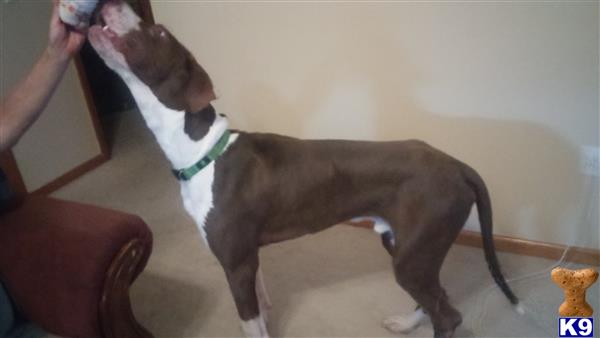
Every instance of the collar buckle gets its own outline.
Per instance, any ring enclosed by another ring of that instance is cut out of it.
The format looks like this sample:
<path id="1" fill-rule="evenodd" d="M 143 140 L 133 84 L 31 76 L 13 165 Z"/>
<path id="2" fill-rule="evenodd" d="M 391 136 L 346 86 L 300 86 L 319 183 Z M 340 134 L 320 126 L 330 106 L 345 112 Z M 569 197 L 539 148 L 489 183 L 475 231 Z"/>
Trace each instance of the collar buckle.
<path id="1" fill-rule="evenodd" d="M 175 177 L 179 180 L 184 180 L 185 178 L 185 171 L 182 169 L 178 170 L 174 170 L 172 171 Z"/>

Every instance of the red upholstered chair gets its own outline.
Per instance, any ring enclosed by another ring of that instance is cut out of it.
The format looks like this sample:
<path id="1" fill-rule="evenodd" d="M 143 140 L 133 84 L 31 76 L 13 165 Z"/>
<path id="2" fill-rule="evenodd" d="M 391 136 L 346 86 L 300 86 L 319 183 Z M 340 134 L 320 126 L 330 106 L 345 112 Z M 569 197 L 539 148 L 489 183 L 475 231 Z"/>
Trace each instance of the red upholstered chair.
<path id="1" fill-rule="evenodd" d="M 21 312 L 37 325 L 51 333 L 67 337 L 116 337 L 120 338 L 153 337 L 150 333 L 137 323 L 132 312 L 128 293 L 130 285 L 144 268 L 151 252 L 152 244 L 152 234 L 148 227 L 139 217 L 111 210 L 39 196 L 28 196 L 20 207 L 15 210 L 0 216 L 0 278 Z"/>

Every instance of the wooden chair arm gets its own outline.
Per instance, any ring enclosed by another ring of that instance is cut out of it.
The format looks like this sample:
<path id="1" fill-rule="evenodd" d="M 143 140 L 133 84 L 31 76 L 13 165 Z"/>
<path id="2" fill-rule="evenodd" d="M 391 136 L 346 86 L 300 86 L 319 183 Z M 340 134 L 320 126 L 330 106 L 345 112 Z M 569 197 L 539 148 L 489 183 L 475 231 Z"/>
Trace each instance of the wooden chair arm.
<path id="1" fill-rule="evenodd" d="M 147 249 L 139 239 L 134 239 L 127 243 L 120 251 L 112 262 L 107 273 L 100 302 L 99 321 L 104 338 L 120 338 L 124 337 L 137 338 L 150 338 L 154 336 L 138 323 L 132 311 L 129 293 L 129 288 L 139 273 L 144 264 L 143 257 L 147 256 Z"/>

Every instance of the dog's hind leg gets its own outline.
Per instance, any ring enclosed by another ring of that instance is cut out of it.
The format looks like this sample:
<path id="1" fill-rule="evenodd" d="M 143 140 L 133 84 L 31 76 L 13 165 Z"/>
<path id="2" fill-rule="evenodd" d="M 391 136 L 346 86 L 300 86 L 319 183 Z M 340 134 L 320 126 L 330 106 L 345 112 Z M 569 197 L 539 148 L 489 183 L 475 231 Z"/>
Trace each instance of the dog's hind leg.
<path id="1" fill-rule="evenodd" d="M 441 209 L 419 210 L 422 217 L 414 223 L 413 230 L 402 241 L 400 245 L 394 252 L 393 263 L 396 280 L 423 308 L 430 317 L 434 328 L 434 337 L 452 338 L 455 329 L 462 321 L 461 315 L 449 302 L 445 291 L 441 286 L 439 276 L 440 270 L 447 253 L 467 218 L 471 207 L 459 199 L 446 201 L 447 208 Z"/>
<path id="2" fill-rule="evenodd" d="M 393 252 L 393 265 L 396 281 L 422 307 L 424 312 L 431 318 L 435 337 L 451 338 L 456 328 L 462 321 L 461 314 L 450 304 L 445 291 L 440 284 L 440 269 L 449 250 L 468 217 L 475 197 L 470 189 L 454 180 L 449 180 L 433 185 L 445 187 L 441 191 L 437 189 L 425 189 L 423 185 L 417 183 L 413 186 L 405 186 L 405 190 L 400 199 L 384 212 L 393 228 L 396 242 Z"/>
<path id="3" fill-rule="evenodd" d="M 259 306 L 260 313 L 263 318 L 265 322 L 268 322 L 268 311 L 272 308 L 272 304 L 265 285 L 264 278 L 260 265 L 257 270 L 256 277 L 256 293 L 258 298 Z"/>
<path id="4" fill-rule="evenodd" d="M 461 315 L 449 302 L 445 291 L 441 286 L 439 280 L 439 268 L 435 266 L 431 267 L 423 267 L 424 258 L 428 255 L 420 253 L 411 256 L 410 260 L 422 263 L 420 264 L 404 261 L 405 266 L 400 266 L 396 265 L 395 270 L 397 281 L 423 308 L 431 318 L 434 330 L 434 337 L 447 338 L 452 337 L 455 329 L 462 321 Z"/>
<path id="5" fill-rule="evenodd" d="M 406 333 L 411 331 L 418 327 L 420 323 L 426 315 L 421 306 L 417 304 L 415 311 L 408 315 L 401 315 L 391 316 L 385 319 L 382 324 L 387 329 L 395 333 Z M 393 257 L 394 253 L 395 243 L 394 233 L 389 226 L 385 227 L 375 228 L 376 232 L 380 233 L 382 244 L 388 253 Z"/>

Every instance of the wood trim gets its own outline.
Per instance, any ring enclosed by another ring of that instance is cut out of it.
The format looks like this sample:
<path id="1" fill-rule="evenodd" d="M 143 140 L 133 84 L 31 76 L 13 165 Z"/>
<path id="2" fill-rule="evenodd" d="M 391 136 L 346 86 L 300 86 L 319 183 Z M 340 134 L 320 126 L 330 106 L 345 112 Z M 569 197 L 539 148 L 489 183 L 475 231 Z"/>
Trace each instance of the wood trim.
<path id="1" fill-rule="evenodd" d="M 109 156 L 104 154 L 100 154 L 74 168 L 61 176 L 34 191 L 33 194 L 47 195 L 53 192 L 69 183 L 78 178 L 84 174 L 96 168 L 102 164 L 109 160 Z"/>
<path id="2" fill-rule="evenodd" d="M 569 247 L 564 245 L 523 239 L 508 236 L 498 235 L 494 235 L 494 242 L 497 251 L 544 258 L 554 260 L 558 260 L 565 254 L 564 260 L 570 262 L 596 266 L 600 266 L 600 250 L 580 247 Z M 475 231 L 463 230 L 458 237 L 455 243 L 468 246 L 477 247 L 482 247 L 481 233 Z"/>
<path id="3" fill-rule="evenodd" d="M 155 24 L 155 21 L 153 13 L 151 6 L 150 0 L 139 0 L 138 2 L 140 6 L 142 19 L 147 22 L 151 24 Z"/>
<path id="4" fill-rule="evenodd" d="M 529 256 L 539 257 L 554 260 L 559 260 L 565 254 L 564 261 L 596 266 L 600 266 L 600 250 L 580 247 L 568 247 L 564 245 L 523 239 L 508 236 L 498 235 L 494 235 L 494 239 L 495 247 L 498 252 L 505 252 Z M 482 247 L 482 238 L 479 232 L 467 230 L 462 230 L 455 242 L 456 244 L 474 247 Z M 369 221 L 362 221 L 360 222 L 346 222 L 346 224 L 357 227 L 372 229 L 373 223 Z"/>
<path id="5" fill-rule="evenodd" d="M 98 113 L 94 101 L 88 78 L 83 65 L 80 54 L 74 56 L 74 63 L 92 123 L 96 138 L 100 148 L 100 154 L 97 156 L 85 162 L 33 192 L 35 194 L 49 194 L 105 162 L 109 160 L 111 156 L 111 150 L 107 143 Z M 7 176 L 11 186 L 18 198 L 25 196 L 28 192 L 15 159 L 11 151 L 7 151 L 0 154 L 0 164 Z M 142 18 L 149 23 L 154 24 L 154 17 L 151 5 L 150 0 L 139 0 Z"/>
<path id="6" fill-rule="evenodd" d="M 100 148 L 101 154 L 109 159 L 111 155 L 111 150 L 107 143 L 103 128 L 100 119 L 94 100 L 88 77 L 83 64 L 80 53 L 74 57 L 74 62 L 77 72 L 79 80 L 84 96 L 90 117 L 91 118 L 95 134 Z M 150 0 L 139 0 L 138 3 L 141 13 L 142 19 L 154 25 L 154 18 L 150 2 Z"/>
<path id="7" fill-rule="evenodd" d="M 74 59 L 74 61 L 86 103 L 93 125 L 94 130 L 100 149 L 100 154 L 74 168 L 38 189 L 31 193 L 46 195 L 51 193 L 69 183 L 75 179 L 99 166 L 110 159 L 110 150 L 107 145 L 96 108 L 93 100 L 91 90 L 83 66 L 80 56 L 78 54 Z M 28 192 L 15 159 L 11 151 L 0 154 L 0 165 L 5 171 L 12 189 L 14 190 L 18 198 L 24 197 Z"/>
<path id="8" fill-rule="evenodd" d="M 77 54 L 74 58 L 74 62 L 77 72 L 82 91 L 83 91 L 85 100 L 92 123 L 96 138 L 100 148 L 101 154 L 109 159 L 111 155 L 110 148 L 108 147 L 97 109 L 93 99 L 92 91 L 89 82 L 80 54 Z"/>

